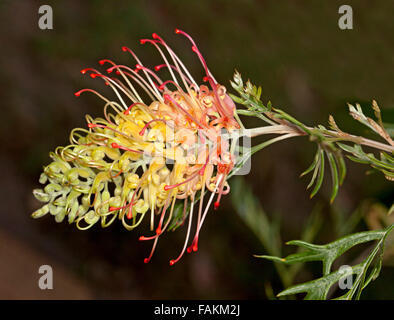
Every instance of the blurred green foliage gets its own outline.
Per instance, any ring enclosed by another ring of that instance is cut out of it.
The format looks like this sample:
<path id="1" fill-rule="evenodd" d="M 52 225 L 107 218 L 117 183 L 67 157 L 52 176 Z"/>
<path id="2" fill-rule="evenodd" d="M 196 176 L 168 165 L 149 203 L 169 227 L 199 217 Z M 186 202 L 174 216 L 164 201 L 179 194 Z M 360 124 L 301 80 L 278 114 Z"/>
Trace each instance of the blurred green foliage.
<path id="1" fill-rule="evenodd" d="M 37 26 L 39 1 L 19 1 L 5 0 L 0 3 L 0 41 L 2 48 L 0 63 L 0 97 L 3 105 L 2 124 L 0 134 L 3 149 L 0 160 L 5 172 L 1 189 L 4 198 L 0 227 L 16 237 L 20 238 L 62 264 L 88 286 L 97 298 L 266 298 L 283 288 L 272 265 L 252 257 L 252 253 L 261 253 L 261 245 L 234 210 L 247 202 L 234 184 L 232 192 L 234 206 L 224 197 L 221 210 L 208 214 L 198 254 L 186 256 L 180 264 L 170 270 L 167 257 L 175 254 L 174 247 L 181 244 L 184 236 L 182 228 L 163 239 L 151 265 L 144 265 L 142 261 L 149 248 L 137 241 L 140 234 L 129 233 L 116 227 L 106 230 L 93 229 L 86 234 L 47 219 L 37 223 L 26 218 L 39 205 L 32 200 L 31 190 L 36 187 L 42 165 L 49 163 L 48 152 L 58 145 L 64 145 L 71 129 L 83 125 L 85 113 L 102 116 L 102 106 L 93 96 L 77 101 L 72 93 L 81 88 L 90 87 L 105 91 L 101 83 L 81 76 L 79 70 L 88 66 L 97 67 L 99 58 L 109 58 L 127 64 L 134 62 L 120 50 L 122 45 L 133 47 L 147 65 L 154 65 L 161 59 L 152 48 L 140 46 L 139 39 L 157 32 L 167 40 L 199 80 L 204 73 L 188 42 L 172 33 L 176 26 L 193 35 L 216 78 L 228 88 L 235 68 L 254 83 L 262 85 L 264 95 L 281 108 L 310 125 L 314 123 L 326 123 L 328 114 L 333 114 L 344 130 L 362 134 L 349 117 L 346 102 L 360 101 L 365 111 L 374 97 L 380 103 L 385 121 L 392 122 L 394 117 L 392 85 L 394 81 L 393 38 L 394 32 L 393 1 L 348 1 L 354 12 L 354 30 L 342 31 L 337 27 L 339 5 L 344 1 L 241 0 L 159 1 L 45 1 L 54 9 L 54 30 L 42 31 Z M 390 182 L 384 181 L 377 175 L 364 175 L 364 166 L 355 164 L 349 165 L 348 177 L 339 193 L 334 207 L 329 207 L 326 187 L 310 202 L 304 184 L 297 176 L 308 166 L 314 152 L 301 137 L 299 141 L 283 142 L 257 153 L 252 160 L 252 174 L 244 178 L 249 189 L 269 213 L 270 221 L 280 221 L 280 239 L 265 248 L 268 254 L 282 256 L 290 253 L 278 244 L 301 236 L 307 222 L 320 227 L 318 240 L 314 231 L 300 238 L 306 241 L 330 242 L 334 239 L 333 230 L 346 234 L 345 225 L 354 221 L 350 214 L 367 196 L 388 206 L 394 197 L 394 191 Z M 389 286 L 394 280 L 393 268 L 384 268 L 380 280 L 371 284 L 364 293 L 366 298 L 394 298 Z M 266 230 L 259 238 L 268 237 L 267 231 L 279 238 L 278 226 L 256 216 L 250 223 Z M 298 273 L 296 278 L 298 283 L 320 272 L 312 266 L 311 270 Z M 258 120 L 251 119 L 244 121 L 247 127 L 257 126 Z M 287 270 L 296 266 L 284 267 L 284 277 L 295 278 L 293 270 L 288 276 Z M 320 211 L 318 203 L 323 204 L 321 215 L 309 214 L 314 209 Z M 334 211 L 341 212 L 333 223 L 330 217 Z"/>

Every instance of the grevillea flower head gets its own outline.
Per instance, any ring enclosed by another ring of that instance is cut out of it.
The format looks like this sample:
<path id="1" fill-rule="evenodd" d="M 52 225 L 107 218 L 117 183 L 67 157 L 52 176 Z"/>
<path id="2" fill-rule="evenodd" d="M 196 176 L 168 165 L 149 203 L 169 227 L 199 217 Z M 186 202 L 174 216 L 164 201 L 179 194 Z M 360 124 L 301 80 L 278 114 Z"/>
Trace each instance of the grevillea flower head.
<path id="1" fill-rule="evenodd" d="M 145 67 L 131 49 L 123 46 L 122 50 L 130 54 L 137 63 L 134 68 L 119 64 L 107 59 L 99 60 L 100 65 L 107 67 L 105 74 L 91 67 L 81 70 L 82 74 L 89 74 L 91 78 L 102 79 L 113 91 L 116 97 L 114 101 L 91 89 L 83 89 L 75 93 L 77 97 L 86 92 L 93 93 L 104 102 L 104 118 L 86 116 L 87 128 L 72 129 L 69 145 L 58 148 L 49 155 L 54 161 L 44 168 L 39 180 L 46 187 L 32 191 L 36 198 L 46 204 L 31 215 L 36 219 L 50 212 L 58 223 L 67 218 L 69 223 L 75 223 L 79 229 L 86 230 L 100 221 L 103 228 L 119 219 L 127 230 L 134 229 L 147 219 L 152 234 L 139 237 L 141 241 L 153 241 L 152 250 L 144 262 L 149 262 L 161 235 L 166 231 L 175 229 L 187 222 L 186 239 L 180 254 L 169 263 L 175 264 L 186 252 L 197 251 L 200 231 L 213 201 L 216 209 L 219 205 L 221 196 L 229 192 L 227 177 L 234 168 L 235 160 L 231 145 L 223 136 L 241 127 L 235 114 L 235 105 L 226 92 L 226 88 L 215 80 L 194 40 L 183 31 L 176 29 L 176 33 L 185 36 L 201 63 L 205 72 L 204 84 L 198 85 L 180 59 L 161 37 L 156 34 L 150 39 L 142 39 L 141 44 L 151 44 L 159 53 L 164 62 L 152 68 Z M 165 69 L 171 78 L 163 81 L 159 75 Z M 196 227 L 193 237 L 191 227 L 194 220 Z M 151 101 L 143 101 L 141 95 L 148 97 Z"/>

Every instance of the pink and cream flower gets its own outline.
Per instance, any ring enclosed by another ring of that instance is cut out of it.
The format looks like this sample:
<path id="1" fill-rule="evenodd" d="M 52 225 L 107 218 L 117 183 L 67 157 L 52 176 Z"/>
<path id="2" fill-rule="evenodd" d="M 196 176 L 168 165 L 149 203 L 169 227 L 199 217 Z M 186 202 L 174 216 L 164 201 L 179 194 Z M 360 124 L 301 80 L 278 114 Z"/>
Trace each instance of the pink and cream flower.
<path id="1" fill-rule="evenodd" d="M 152 39 L 142 39 L 140 44 L 149 44 L 155 47 L 162 59 L 162 63 L 152 68 L 146 67 L 129 47 L 121 48 L 136 61 L 135 67 L 120 65 L 108 59 L 99 60 L 100 65 L 108 67 L 104 73 L 92 68 L 82 69 L 82 73 L 101 79 L 112 89 L 116 99 L 112 100 L 92 89 L 83 89 L 75 93 L 76 97 L 85 92 L 93 93 L 104 102 L 104 118 L 87 117 L 87 128 L 77 128 L 71 132 L 69 145 L 57 148 L 51 155 L 53 162 L 44 168 L 40 181 L 46 187 L 34 190 L 35 197 L 46 204 L 32 215 L 37 218 L 49 213 L 55 216 L 57 223 L 67 218 L 70 223 L 75 223 L 79 229 L 85 230 L 100 221 L 103 228 L 120 219 L 126 229 L 132 230 L 148 219 L 152 234 L 140 236 L 140 241 L 153 241 L 152 249 L 144 263 L 150 262 L 160 236 L 165 232 L 187 223 L 185 242 L 178 256 L 170 261 L 170 265 L 176 264 L 185 252 L 197 251 L 200 232 L 212 202 L 217 209 L 222 195 L 229 192 L 227 178 L 235 164 L 232 144 L 224 138 L 224 133 L 230 133 L 240 128 L 240 124 L 235 114 L 235 104 L 226 92 L 226 88 L 218 83 L 208 68 L 205 60 L 193 39 L 186 32 L 176 29 L 176 33 L 185 37 L 191 44 L 191 48 L 202 64 L 205 74 L 202 85 L 196 82 L 181 60 L 160 36 L 153 34 Z M 164 80 L 161 76 L 164 70 L 171 78 Z M 196 227 L 192 236 L 193 220 Z"/>

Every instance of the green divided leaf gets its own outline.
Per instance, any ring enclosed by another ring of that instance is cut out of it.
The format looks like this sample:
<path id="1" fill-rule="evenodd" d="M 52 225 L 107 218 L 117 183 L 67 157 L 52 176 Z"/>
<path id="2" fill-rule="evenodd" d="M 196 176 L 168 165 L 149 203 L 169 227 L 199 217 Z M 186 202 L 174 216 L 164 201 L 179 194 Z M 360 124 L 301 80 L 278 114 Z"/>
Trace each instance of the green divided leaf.
<path id="1" fill-rule="evenodd" d="M 280 255 L 282 251 L 282 244 L 280 232 L 280 217 L 276 214 L 271 220 L 267 215 L 256 198 L 255 198 L 251 189 L 241 177 L 235 177 L 231 182 L 231 186 L 232 190 L 231 194 L 233 205 L 239 216 L 246 225 L 257 237 L 267 253 L 271 255 Z M 318 204 L 311 213 L 304 226 L 304 231 L 300 237 L 306 241 L 312 241 L 315 237 L 320 229 L 323 222 L 323 218 L 321 214 L 322 206 Z M 295 265 L 288 266 L 275 262 L 275 267 L 284 286 L 290 286 L 293 282 L 294 277 L 299 271 L 303 264 L 302 263 Z"/>
<path id="2" fill-rule="evenodd" d="M 334 155 L 338 165 L 339 171 L 339 185 L 342 185 L 346 176 L 347 169 L 346 168 L 346 164 L 342 155 L 342 154 L 335 153 Z"/>
<path id="3" fill-rule="evenodd" d="M 317 177 L 317 181 L 313 190 L 310 197 L 312 198 L 320 189 L 324 178 L 324 170 L 325 160 L 324 153 L 327 156 L 329 163 L 331 171 L 332 181 L 332 191 L 330 199 L 331 204 L 335 199 L 338 193 L 339 187 L 343 182 L 346 175 L 346 165 L 344 161 L 343 157 L 339 150 L 334 147 L 328 148 L 323 149 L 319 143 L 319 147 L 316 153 L 314 160 L 309 168 L 304 171 L 300 176 L 301 177 L 313 171 L 312 177 L 310 182 L 306 189 L 308 189 L 314 184 Z"/>
<path id="4" fill-rule="evenodd" d="M 386 178 L 391 181 L 394 180 L 394 158 L 390 155 L 384 152 L 380 152 L 380 159 L 377 159 L 374 154 L 365 152 L 360 145 L 355 144 L 354 146 L 350 146 L 346 144 L 340 143 L 336 143 L 340 148 L 346 152 L 352 154 L 347 156 L 349 159 L 355 162 L 365 164 L 369 164 L 373 168 L 383 173 Z"/>
<path id="5" fill-rule="evenodd" d="M 373 280 L 377 278 L 381 268 L 384 243 L 388 235 L 394 228 L 394 224 L 383 230 L 363 232 L 352 234 L 325 245 L 317 245 L 298 240 L 290 241 L 286 244 L 295 245 L 304 248 L 304 251 L 282 258 L 271 256 L 262 255 L 257 257 L 287 264 L 312 261 L 321 261 L 323 265 L 323 277 L 298 285 L 292 286 L 277 295 L 281 296 L 299 293 L 307 293 L 305 299 L 326 299 L 330 288 L 340 280 L 350 275 L 356 274 L 356 278 L 350 290 L 338 299 L 346 299 L 359 298 L 362 290 Z M 334 260 L 356 245 L 375 240 L 379 241 L 367 258 L 357 265 L 331 272 L 331 267 Z M 378 258 L 378 262 L 372 269 L 372 270 L 367 278 L 367 272 L 375 258 Z M 380 251 L 380 256 L 377 255 Z"/>
<path id="6" fill-rule="evenodd" d="M 310 196 L 310 198 L 311 198 L 316 195 L 316 194 L 319 190 L 322 184 L 324 177 L 324 171 L 325 167 L 324 162 L 325 164 L 324 152 L 320 147 L 319 149 L 319 157 L 320 161 L 319 170 L 317 181 L 313 190 Z"/>
<path id="7" fill-rule="evenodd" d="M 303 176 L 308 174 L 309 173 L 314 169 L 315 169 L 319 162 L 319 152 L 317 152 L 314 158 L 314 160 L 309 168 L 304 171 L 300 176 L 300 177 L 304 177 Z"/>
<path id="8" fill-rule="evenodd" d="M 334 157 L 332 153 L 328 152 L 326 152 L 329 162 L 331 170 L 332 182 L 332 192 L 330 200 L 330 202 L 331 204 L 334 200 L 338 192 L 339 186 L 339 181 L 338 170 L 336 162 Z"/>

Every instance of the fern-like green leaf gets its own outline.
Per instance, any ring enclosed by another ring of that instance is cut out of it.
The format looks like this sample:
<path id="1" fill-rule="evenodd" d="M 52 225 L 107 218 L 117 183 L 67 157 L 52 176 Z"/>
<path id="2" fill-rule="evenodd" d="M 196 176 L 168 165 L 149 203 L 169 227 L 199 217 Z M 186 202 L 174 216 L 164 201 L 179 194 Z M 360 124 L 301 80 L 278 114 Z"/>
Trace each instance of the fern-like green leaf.
<path id="1" fill-rule="evenodd" d="M 321 261 L 323 265 L 323 275 L 321 278 L 290 287 L 277 295 L 281 296 L 299 293 L 307 292 L 306 299 L 326 299 L 330 288 L 341 279 L 355 273 L 356 279 L 351 289 L 339 299 L 351 299 L 354 297 L 359 298 L 361 292 L 372 280 L 376 279 L 379 274 L 381 268 L 383 251 L 385 239 L 394 228 L 394 224 L 383 230 L 377 231 L 369 231 L 352 234 L 325 245 L 317 245 L 298 240 L 290 241 L 287 244 L 303 247 L 304 251 L 281 258 L 273 256 L 262 255 L 258 257 L 287 264 L 312 261 Z M 375 240 L 379 241 L 368 257 L 359 264 L 355 266 L 331 272 L 331 267 L 334 260 L 356 245 Z M 377 257 L 379 260 L 367 278 L 367 272 L 373 261 Z M 381 252 L 380 258 L 377 256 Z"/>

